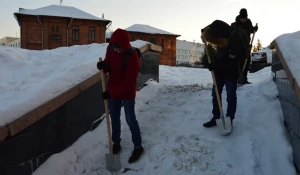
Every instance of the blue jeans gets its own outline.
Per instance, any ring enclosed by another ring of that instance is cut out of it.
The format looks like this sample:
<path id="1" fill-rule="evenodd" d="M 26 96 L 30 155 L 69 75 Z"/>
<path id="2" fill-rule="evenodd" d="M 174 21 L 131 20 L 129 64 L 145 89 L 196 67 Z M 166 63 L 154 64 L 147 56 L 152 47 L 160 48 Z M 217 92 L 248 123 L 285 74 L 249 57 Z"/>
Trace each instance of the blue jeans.
<path id="1" fill-rule="evenodd" d="M 120 143 L 121 139 L 120 137 L 121 135 L 121 122 L 120 118 L 121 112 L 122 103 L 123 101 L 126 120 L 127 124 L 128 124 L 131 131 L 132 137 L 132 141 L 135 147 L 140 147 L 142 142 L 141 139 L 141 135 L 139 125 L 137 119 L 136 121 L 135 108 L 135 99 L 126 100 L 110 99 L 109 100 L 109 105 L 111 121 L 112 129 L 112 141 L 115 143 Z"/>
<path id="2" fill-rule="evenodd" d="M 221 103 L 222 101 L 222 96 L 221 96 L 224 85 L 226 86 L 227 97 L 227 101 L 228 105 L 227 108 L 227 112 L 226 116 L 228 117 L 230 116 L 233 120 L 235 117 L 236 110 L 237 104 L 237 98 L 236 94 L 237 86 L 237 81 L 228 80 L 222 79 L 218 79 L 216 78 L 217 85 L 220 97 Z M 215 118 L 220 118 L 220 112 L 219 108 L 215 91 L 215 85 L 212 90 L 212 97 L 213 97 L 212 101 L 213 105 L 213 109 L 212 112 Z"/>

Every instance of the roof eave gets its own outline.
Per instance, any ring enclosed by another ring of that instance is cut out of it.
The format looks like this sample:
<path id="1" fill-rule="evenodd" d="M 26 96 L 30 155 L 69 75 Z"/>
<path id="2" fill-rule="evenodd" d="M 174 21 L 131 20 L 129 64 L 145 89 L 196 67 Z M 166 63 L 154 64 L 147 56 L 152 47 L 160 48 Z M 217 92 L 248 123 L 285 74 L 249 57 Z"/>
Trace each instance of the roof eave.
<path id="1" fill-rule="evenodd" d="M 44 16 L 53 17 L 70 18 L 76 19 L 87 20 L 98 21 L 105 22 L 107 26 L 111 21 L 112 23 L 112 21 L 105 19 L 90 19 L 80 18 L 72 17 L 58 16 L 41 15 L 29 14 L 27 14 L 15 12 L 14 15 L 17 16 L 15 15 L 20 15 L 35 16 Z"/>

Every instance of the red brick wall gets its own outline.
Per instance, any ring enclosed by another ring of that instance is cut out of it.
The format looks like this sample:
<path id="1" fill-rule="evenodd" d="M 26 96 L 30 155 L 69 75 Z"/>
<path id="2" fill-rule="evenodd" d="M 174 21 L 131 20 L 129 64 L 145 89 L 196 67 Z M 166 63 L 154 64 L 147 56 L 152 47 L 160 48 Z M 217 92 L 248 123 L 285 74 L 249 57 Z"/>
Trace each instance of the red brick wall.
<path id="1" fill-rule="evenodd" d="M 36 50 L 41 50 L 42 48 L 47 49 L 51 49 L 59 47 L 77 45 L 96 43 L 105 43 L 105 37 L 106 23 L 101 21 L 87 20 L 74 19 L 68 29 L 68 26 L 72 20 L 70 18 L 50 17 L 40 17 L 40 20 L 43 25 L 43 47 L 42 44 L 42 28 L 36 16 L 25 16 L 20 16 L 19 20 L 21 28 L 21 48 Z M 73 40 L 72 35 L 72 31 L 73 25 L 79 25 L 79 40 Z M 89 27 L 95 27 L 95 40 L 89 42 Z M 60 36 L 60 40 L 51 40 L 50 37 L 52 35 L 56 35 Z M 52 26 L 54 26 L 54 31 L 52 31 Z M 58 27 L 59 31 L 56 31 L 56 27 Z M 68 31 L 68 38 L 67 35 L 67 29 Z"/>
<path id="2" fill-rule="evenodd" d="M 177 36 L 169 35 L 148 34 L 144 33 L 134 32 L 129 32 L 130 34 L 131 40 L 134 41 L 138 39 L 150 42 L 156 45 L 162 46 L 163 47 L 163 51 L 160 54 L 160 64 L 163 65 L 176 66 L 176 40 Z M 155 41 L 154 39 L 155 37 Z"/>

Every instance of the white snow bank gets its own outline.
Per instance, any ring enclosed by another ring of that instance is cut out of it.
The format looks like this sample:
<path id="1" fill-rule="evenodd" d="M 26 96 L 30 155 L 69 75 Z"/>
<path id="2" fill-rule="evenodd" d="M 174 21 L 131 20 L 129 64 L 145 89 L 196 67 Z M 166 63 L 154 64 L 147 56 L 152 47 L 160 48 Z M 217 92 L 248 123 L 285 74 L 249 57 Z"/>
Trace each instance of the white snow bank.
<path id="1" fill-rule="evenodd" d="M 9 47 L 0 47 L 0 126 L 3 126 L 32 110 L 44 103 L 54 98 L 87 79 L 97 73 L 96 63 L 101 56 L 104 60 L 107 44 L 89 44 L 91 45 L 86 45 L 67 47 L 63 47 L 51 50 L 35 51 Z M 135 47 L 142 47 L 148 43 L 140 40 L 130 43 Z"/>
<path id="2" fill-rule="evenodd" d="M 271 77 L 271 71 L 269 67 L 249 75 L 249 79 L 253 84 L 244 86 L 238 89 L 238 103 L 233 133 L 226 137 L 221 136 L 217 128 L 205 128 L 201 125 L 210 119 L 212 107 L 211 100 L 211 90 L 203 90 L 200 85 L 207 86 L 211 81 L 209 70 L 189 68 L 160 66 L 160 84 L 150 80 L 147 86 L 137 93 L 136 106 L 136 113 L 142 133 L 143 143 L 146 152 L 143 158 L 137 163 L 128 166 L 127 161 L 133 148 L 130 131 L 126 123 L 123 109 L 121 118 L 122 126 L 122 147 L 121 160 L 123 166 L 136 169 L 139 171 L 127 171 L 127 175 L 170 174 L 175 175 L 179 174 L 228 175 L 250 175 L 265 174 L 280 175 L 284 174 L 296 175 L 292 160 L 292 149 L 287 138 L 283 122 L 283 116 L 279 101 L 276 97 L 278 93 L 276 86 Z M 93 132 L 88 132 L 70 147 L 61 153 L 51 156 L 33 175 L 75 175 L 82 174 L 96 175 L 100 174 L 104 175 L 113 174 L 106 169 L 105 154 L 109 153 L 105 119 Z M 224 112 L 227 106 L 225 88 L 223 94 Z"/>
<path id="3" fill-rule="evenodd" d="M 295 78 L 299 86 L 300 84 L 300 39 L 300 31 L 296 32 L 287 34 L 284 34 L 276 38 L 275 40 L 278 45 L 289 68 Z"/>

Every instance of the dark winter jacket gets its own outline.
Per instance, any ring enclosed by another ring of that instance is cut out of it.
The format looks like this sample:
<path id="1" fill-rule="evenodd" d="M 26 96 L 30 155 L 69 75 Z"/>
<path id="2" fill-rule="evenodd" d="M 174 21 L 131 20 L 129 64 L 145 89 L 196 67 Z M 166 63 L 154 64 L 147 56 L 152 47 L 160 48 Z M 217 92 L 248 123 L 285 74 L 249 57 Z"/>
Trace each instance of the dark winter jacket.
<path id="1" fill-rule="evenodd" d="M 140 68 L 140 61 L 136 52 L 131 55 L 128 60 L 128 64 L 125 70 L 123 66 L 124 64 L 124 54 L 128 52 L 131 46 L 130 41 L 129 33 L 122 29 L 117 29 L 112 35 L 110 40 L 110 44 L 108 45 L 104 62 L 105 62 L 105 67 L 104 71 L 110 73 L 110 77 L 108 81 L 108 95 L 112 98 L 123 100 L 128 99 L 133 99 L 136 97 L 136 93 L 137 79 Z M 114 51 L 110 54 L 111 47 L 113 47 L 112 44 L 120 46 L 124 49 L 124 53 L 119 53 Z"/>
<path id="2" fill-rule="evenodd" d="M 245 30 L 248 38 L 249 43 L 248 44 L 250 43 L 251 39 L 251 38 L 250 34 L 253 33 L 254 33 L 254 28 L 250 19 L 246 19 L 248 20 L 244 23 L 243 24 L 240 20 L 241 18 L 239 14 L 236 18 L 236 21 L 230 25 L 232 26 L 230 27 L 237 28 L 241 28 Z"/>
<path id="3" fill-rule="evenodd" d="M 234 81 L 238 79 L 240 72 L 240 67 L 239 65 L 245 54 L 245 49 L 240 38 L 237 34 L 233 33 L 234 29 L 226 23 L 219 20 L 215 20 L 212 24 L 205 28 L 203 33 L 205 41 L 216 46 L 217 46 L 217 51 L 216 56 L 212 59 L 214 59 L 214 70 L 217 77 L 218 78 L 226 79 Z"/>

